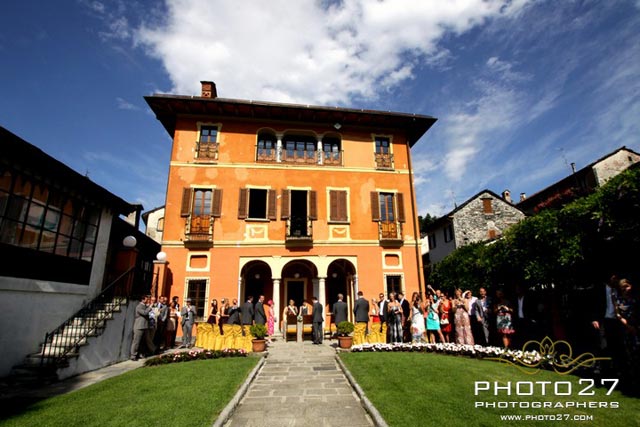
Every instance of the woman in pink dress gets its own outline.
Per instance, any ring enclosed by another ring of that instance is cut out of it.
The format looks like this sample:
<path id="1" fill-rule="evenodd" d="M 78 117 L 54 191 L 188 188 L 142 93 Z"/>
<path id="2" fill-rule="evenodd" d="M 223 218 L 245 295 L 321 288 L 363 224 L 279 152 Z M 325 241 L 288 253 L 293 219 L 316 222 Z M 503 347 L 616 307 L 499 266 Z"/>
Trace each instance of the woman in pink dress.
<path id="1" fill-rule="evenodd" d="M 269 338 L 269 341 L 271 341 L 271 337 L 273 336 L 274 332 L 275 319 L 273 306 L 274 304 L 273 300 L 269 300 L 267 303 L 267 309 L 266 313 L 267 317 L 267 330 Z"/>

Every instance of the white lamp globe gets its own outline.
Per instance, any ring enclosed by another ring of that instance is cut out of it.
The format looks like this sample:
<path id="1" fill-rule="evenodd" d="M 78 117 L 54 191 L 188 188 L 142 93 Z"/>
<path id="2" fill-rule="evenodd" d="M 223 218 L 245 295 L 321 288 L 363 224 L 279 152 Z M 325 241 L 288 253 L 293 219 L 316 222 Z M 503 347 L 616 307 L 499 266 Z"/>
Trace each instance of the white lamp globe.
<path id="1" fill-rule="evenodd" d="M 125 237 L 122 242 L 124 246 L 128 248 L 132 248 L 136 246 L 137 242 L 136 238 L 135 237 L 130 235 L 130 236 Z"/>
<path id="2" fill-rule="evenodd" d="M 156 255 L 156 259 L 159 261 L 163 262 L 167 260 L 167 254 L 165 252 L 161 251 Z"/>

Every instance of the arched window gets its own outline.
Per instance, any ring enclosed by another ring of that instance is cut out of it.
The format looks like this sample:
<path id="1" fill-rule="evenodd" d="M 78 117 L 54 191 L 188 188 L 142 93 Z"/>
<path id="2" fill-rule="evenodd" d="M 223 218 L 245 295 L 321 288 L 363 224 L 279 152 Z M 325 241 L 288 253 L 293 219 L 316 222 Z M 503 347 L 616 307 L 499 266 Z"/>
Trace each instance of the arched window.
<path id="1" fill-rule="evenodd" d="M 276 146 L 277 144 L 275 135 L 269 132 L 262 132 L 258 134 L 257 150 L 256 159 L 259 162 L 271 162 L 276 161 Z"/>

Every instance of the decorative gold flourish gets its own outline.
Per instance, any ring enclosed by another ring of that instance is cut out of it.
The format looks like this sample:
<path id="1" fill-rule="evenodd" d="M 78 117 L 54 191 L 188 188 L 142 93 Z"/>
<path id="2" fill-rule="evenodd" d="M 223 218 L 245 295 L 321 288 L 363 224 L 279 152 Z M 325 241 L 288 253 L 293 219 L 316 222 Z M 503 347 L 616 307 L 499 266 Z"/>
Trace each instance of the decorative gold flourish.
<path id="1" fill-rule="evenodd" d="M 545 367 L 551 367 L 557 374 L 566 375 L 571 373 L 581 367 L 593 367 L 596 361 L 611 360 L 607 357 L 596 357 L 591 353 L 584 353 L 574 358 L 572 347 L 567 341 L 561 340 L 553 342 L 548 336 L 541 341 L 530 340 L 525 343 L 520 351 L 507 350 L 496 358 L 486 358 L 489 360 L 494 360 L 512 365 L 519 369 L 523 372 L 529 374 L 535 374 Z"/>

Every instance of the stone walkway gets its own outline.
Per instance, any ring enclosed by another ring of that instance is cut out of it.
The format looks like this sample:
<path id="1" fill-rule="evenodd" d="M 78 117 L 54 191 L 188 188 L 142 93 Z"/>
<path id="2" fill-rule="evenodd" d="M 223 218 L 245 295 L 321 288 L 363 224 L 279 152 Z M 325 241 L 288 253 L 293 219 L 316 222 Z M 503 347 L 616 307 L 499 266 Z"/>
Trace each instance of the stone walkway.
<path id="1" fill-rule="evenodd" d="M 307 426 L 312 427 L 345 425 L 351 427 L 371 426 L 375 425 L 364 409 L 358 397 L 335 361 L 335 342 L 326 341 L 321 345 L 314 345 L 310 342 L 298 343 L 279 340 L 270 345 L 266 362 L 224 427 L 254 427 Z"/>

